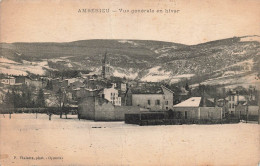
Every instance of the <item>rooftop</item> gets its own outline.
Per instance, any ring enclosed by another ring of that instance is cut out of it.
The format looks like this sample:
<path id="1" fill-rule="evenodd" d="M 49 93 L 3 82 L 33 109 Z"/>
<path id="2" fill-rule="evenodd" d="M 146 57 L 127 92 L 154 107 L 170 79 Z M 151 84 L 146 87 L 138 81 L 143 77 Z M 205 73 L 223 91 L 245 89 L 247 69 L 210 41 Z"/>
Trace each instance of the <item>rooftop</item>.
<path id="1" fill-rule="evenodd" d="M 174 107 L 199 107 L 201 102 L 201 97 L 192 97 L 178 104 L 173 106 Z"/>

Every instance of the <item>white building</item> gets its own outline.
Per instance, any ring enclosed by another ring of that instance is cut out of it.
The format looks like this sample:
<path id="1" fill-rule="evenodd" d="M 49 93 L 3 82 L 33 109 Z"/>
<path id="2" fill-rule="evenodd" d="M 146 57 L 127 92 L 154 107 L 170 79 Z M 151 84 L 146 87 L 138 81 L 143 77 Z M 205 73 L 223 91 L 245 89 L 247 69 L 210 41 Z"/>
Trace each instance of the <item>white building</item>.
<path id="1" fill-rule="evenodd" d="M 244 101 L 242 102 L 246 102 L 246 98 L 244 96 L 236 94 L 236 93 L 231 92 L 227 95 L 229 96 L 226 98 L 228 102 L 228 110 L 230 114 L 231 112 L 231 114 L 235 112 L 235 107 L 239 104 L 237 103 Z"/>
<path id="2" fill-rule="evenodd" d="M 8 76 L 8 77 L 1 79 L 1 83 L 7 85 L 15 85 L 15 77 Z"/>
<path id="3" fill-rule="evenodd" d="M 117 106 L 121 106 L 121 97 L 117 96 L 120 94 L 118 94 L 118 90 L 116 89 L 115 88 L 115 84 L 112 84 L 114 85 L 110 88 L 105 88 L 103 91 L 103 97 L 109 101 L 114 105 Z"/>
<path id="4" fill-rule="evenodd" d="M 167 88 L 163 86 L 161 86 L 162 92 L 160 93 L 144 93 L 146 94 L 138 93 L 132 94 L 132 105 L 134 106 L 138 106 L 143 108 L 147 108 L 151 110 L 152 111 L 160 111 L 173 109 L 173 98 L 174 92 Z"/>

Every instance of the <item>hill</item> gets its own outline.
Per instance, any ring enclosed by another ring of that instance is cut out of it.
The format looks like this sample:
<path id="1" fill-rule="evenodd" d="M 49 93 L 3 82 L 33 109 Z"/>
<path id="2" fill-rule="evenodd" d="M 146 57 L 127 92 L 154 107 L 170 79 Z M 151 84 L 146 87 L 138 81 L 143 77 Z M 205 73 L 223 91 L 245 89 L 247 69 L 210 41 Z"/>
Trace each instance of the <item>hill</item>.
<path id="1" fill-rule="evenodd" d="M 260 50 L 259 36 L 246 36 L 242 37 L 236 37 L 203 43 L 196 45 L 187 45 L 175 43 L 158 41 L 136 40 L 86 40 L 63 43 L 13 43 L 9 44 L 5 43 L 0 43 L 0 57 L 17 62 L 12 64 L 4 62 L 0 63 L 2 71 L 8 72 L 8 69 L 23 69 L 24 72 L 34 72 L 32 66 L 38 66 L 39 70 L 44 70 L 38 74 L 43 74 L 45 70 L 65 70 L 70 69 L 91 70 L 99 72 L 101 63 L 102 56 L 106 51 L 108 54 L 108 59 L 113 70 L 113 75 L 121 77 L 126 77 L 143 81 L 164 81 L 173 83 L 187 78 L 191 78 L 191 82 L 195 85 L 202 82 L 207 83 L 218 82 L 220 85 L 223 81 L 227 84 L 234 84 L 229 81 L 225 82 L 225 80 L 234 80 L 251 76 L 249 79 L 252 83 L 252 77 L 257 82 L 259 78 L 259 66 L 260 62 L 259 58 Z"/>

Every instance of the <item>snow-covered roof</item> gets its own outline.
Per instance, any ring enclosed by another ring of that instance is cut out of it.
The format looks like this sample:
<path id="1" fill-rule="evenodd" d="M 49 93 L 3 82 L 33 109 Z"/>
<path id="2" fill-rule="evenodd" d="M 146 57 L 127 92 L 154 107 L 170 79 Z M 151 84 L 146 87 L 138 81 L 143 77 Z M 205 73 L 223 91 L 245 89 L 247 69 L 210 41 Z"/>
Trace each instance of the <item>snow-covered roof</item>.
<path id="1" fill-rule="evenodd" d="M 173 106 L 174 107 L 199 107 L 200 106 L 201 98 L 202 97 L 192 97 L 178 104 Z"/>

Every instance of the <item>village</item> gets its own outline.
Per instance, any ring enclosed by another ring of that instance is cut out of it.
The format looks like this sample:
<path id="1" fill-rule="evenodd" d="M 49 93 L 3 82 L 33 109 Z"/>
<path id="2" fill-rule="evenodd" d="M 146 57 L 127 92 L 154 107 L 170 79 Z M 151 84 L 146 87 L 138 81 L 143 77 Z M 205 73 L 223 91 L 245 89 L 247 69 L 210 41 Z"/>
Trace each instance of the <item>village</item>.
<path id="1" fill-rule="evenodd" d="M 6 113 L 10 114 L 10 119 L 12 113 L 44 113 L 49 115 L 49 121 L 53 114 L 60 115 L 60 118 L 67 117 L 68 114 L 76 114 L 78 119 L 82 119 L 98 121 L 125 121 L 125 123 L 144 125 L 181 124 L 193 124 L 236 123 L 240 121 L 258 121 L 259 117 L 258 90 L 252 86 L 246 88 L 239 86 L 233 89 L 223 87 L 212 86 L 200 84 L 196 87 L 189 87 L 189 79 L 181 83 L 169 85 L 163 82 L 144 82 L 124 78 L 114 77 L 111 70 L 107 53 L 105 53 L 101 62 L 101 73 L 95 73 L 87 71 L 75 71 L 55 73 L 51 73 L 47 76 L 34 75 L 30 76 L 1 75 L 1 114 Z"/>

